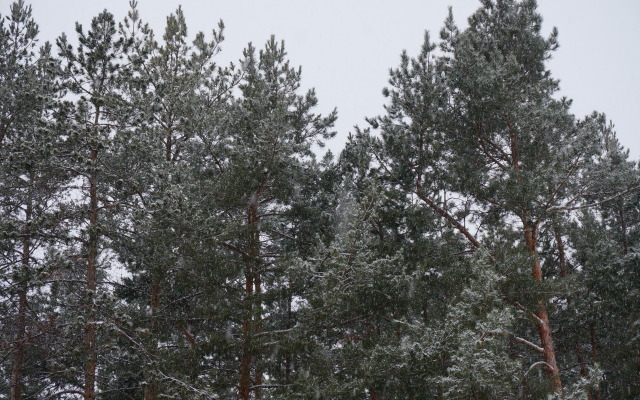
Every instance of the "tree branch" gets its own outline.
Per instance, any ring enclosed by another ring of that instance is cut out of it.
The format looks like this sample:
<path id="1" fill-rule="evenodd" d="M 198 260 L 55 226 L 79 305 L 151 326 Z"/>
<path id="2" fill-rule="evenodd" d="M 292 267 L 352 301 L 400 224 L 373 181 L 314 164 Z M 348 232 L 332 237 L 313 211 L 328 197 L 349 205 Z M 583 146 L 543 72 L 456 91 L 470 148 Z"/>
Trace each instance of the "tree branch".
<path id="1" fill-rule="evenodd" d="M 465 227 L 446 211 L 440 207 L 430 199 L 422 193 L 422 188 L 420 182 L 416 182 L 416 188 L 415 193 L 424 203 L 445 219 L 463 234 L 474 247 L 479 248 L 482 246 L 469 231 Z"/>
<path id="2" fill-rule="evenodd" d="M 58 397 L 67 394 L 77 394 L 83 396 L 84 396 L 85 393 L 77 390 L 63 390 L 65 391 L 58 392 L 51 395 L 46 398 L 47 400 L 49 399 L 60 398 Z"/>
<path id="3" fill-rule="evenodd" d="M 539 366 L 543 366 L 547 368 L 548 370 L 553 371 L 553 368 L 547 362 L 543 361 L 538 361 L 530 366 L 528 370 L 524 373 L 525 377 L 528 373 L 536 367 Z"/>
<path id="4" fill-rule="evenodd" d="M 495 334 L 509 337 L 515 341 L 515 342 L 523 344 L 531 348 L 540 354 L 544 354 L 544 349 L 541 347 L 523 338 L 517 336 L 510 332 L 502 330 L 494 330 L 486 332 L 488 334 Z"/>
<path id="5" fill-rule="evenodd" d="M 635 191 L 640 190 L 640 186 L 637 186 L 618 193 L 615 195 L 601 201 L 584 205 L 571 207 L 569 205 L 578 199 L 576 198 L 588 196 L 589 195 L 580 195 L 570 201 L 563 206 L 556 206 L 548 208 L 547 211 L 570 211 L 582 209 L 589 208 L 601 205 L 632 192 Z"/>

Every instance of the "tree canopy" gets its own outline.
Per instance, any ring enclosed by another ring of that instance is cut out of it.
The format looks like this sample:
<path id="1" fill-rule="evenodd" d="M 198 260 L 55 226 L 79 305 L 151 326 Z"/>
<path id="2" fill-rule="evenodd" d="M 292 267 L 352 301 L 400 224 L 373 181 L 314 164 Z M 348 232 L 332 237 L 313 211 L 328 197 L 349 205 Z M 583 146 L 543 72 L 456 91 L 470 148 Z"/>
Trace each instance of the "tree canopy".
<path id="1" fill-rule="evenodd" d="M 0 399 L 400 399 L 634 399 L 640 394 L 640 172 L 602 112 L 576 118 L 546 63 L 559 46 L 557 29 L 545 38 L 535 0 L 482 0 L 465 29 L 457 27 L 451 9 L 436 40 L 427 32 L 418 55 L 402 54 L 383 91 L 384 114 L 367 118 L 367 127 L 356 127 L 338 157 L 316 151 L 333 137 L 337 110 L 323 116 L 314 111 L 319 101 L 314 90 L 302 91 L 302 70 L 289 61 L 284 42 L 270 36 L 262 48 L 249 43 L 235 64 L 221 65 L 217 60 L 225 34 L 222 20 L 210 34 L 190 35 L 182 8 L 169 15 L 161 38 L 144 22 L 134 0 L 127 18 L 118 23 L 106 9 L 85 27 L 77 22 L 74 34 L 40 46 L 31 7 L 19 0 L 0 19 L 0 351 Z"/>

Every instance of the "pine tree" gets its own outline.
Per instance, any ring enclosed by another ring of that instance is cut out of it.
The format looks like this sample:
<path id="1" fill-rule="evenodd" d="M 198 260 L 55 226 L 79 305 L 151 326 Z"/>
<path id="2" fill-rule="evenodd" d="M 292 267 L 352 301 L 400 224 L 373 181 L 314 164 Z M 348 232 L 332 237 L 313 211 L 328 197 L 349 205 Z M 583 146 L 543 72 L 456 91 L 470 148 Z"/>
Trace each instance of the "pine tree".
<path id="1" fill-rule="evenodd" d="M 183 264 L 197 262 L 198 236 L 203 225 L 195 218 L 202 210 L 197 205 L 197 195 L 193 193 L 194 183 L 199 177 L 196 166 L 190 163 L 197 158 L 201 130 L 215 119 L 228 99 L 233 83 L 227 69 L 218 68 L 213 60 L 223 39 L 221 22 L 218 31 L 214 30 L 212 41 L 207 41 L 202 33 L 198 33 L 192 44 L 188 43 L 187 26 L 181 7 L 168 17 L 162 45 L 156 42 L 152 31 L 140 21 L 136 4 L 132 2 L 132 9 L 122 28 L 132 41 L 133 50 L 128 57 L 135 70 L 127 85 L 126 94 L 131 112 L 137 116 L 137 121 L 120 143 L 121 163 L 137 173 L 121 181 L 122 200 L 128 204 L 122 216 L 120 232 L 117 236 L 117 251 L 134 278 L 127 283 L 147 293 L 142 300 L 149 308 L 150 315 L 140 316 L 138 329 L 149 328 L 146 337 L 146 356 L 144 398 L 151 399 L 173 390 L 174 382 L 163 388 L 158 382 L 168 375 L 177 382 L 189 382 L 197 372 L 198 357 L 190 353 L 192 371 L 187 374 L 170 366 L 182 357 L 178 354 L 160 354 L 158 342 L 177 342 L 176 349 L 180 349 L 185 338 L 194 353 L 198 334 L 189 327 L 197 312 L 174 312 L 171 305 L 183 298 L 202 301 L 202 293 L 181 280 L 198 279 L 196 274 L 205 272 L 210 265 L 198 266 L 190 275 L 185 273 Z"/>
<path id="2" fill-rule="evenodd" d="M 348 183 L 341 191 L 335 219 L 335 239 L 327 246 L 320 242 L 310 258 L 293 261 L 289 274 L 295 286 L 299 288 L 296 315 L 297 323 L 290 335 L 302 351 L 295 355 L 290 393 L 317 398 L 383 398 L 406 394 L 397 389 L 406 382 L 398 374 L 402 357 L 396 340 L 404 329 L 399 320 L 407 317 L 412 276 L 402 266 L 404 261 L 400 255 L 384 255 L 379 250 L 377 237 L 371 233 L 384 201 L 374 184 L 358 195 Z"/>
<path id="3" fill-rule="evenodd" d="M 483 0 L 464 30 L 456 27 L 451 10 L 436 43 L 426 33 L 420 53 L 413 59 L 404 51 L 382 94 L 388 99 L 383 116 L 368 119 L 369 129 L 356 128 L 336 162 L 330 152 L 319 162 L 313 149 L 332 137 L 336 111 L 324 116 L 313 113 L 318 101 L 314 90 L 301 92 L 301 69 L 291 67 L 283 44 L 272 37 L 261 51 L 249 44 L 238 65 L 217 66 L 224 25 L 220 22 L 209 38 L 200 32 L 190 41 L 182 8 L 169 15 L 161 41 L 139 17 L 136 0 L 120 27 L 106 10 L 94 18 L 88 31 L 76 24 L 77 48 L 63 35 L 58 39 L 59 61 L 52 55 L 49 43 L 37 49 L 37 26 L 23 0 L 18 0 L 0 23 L 0 391 L 11 398 L 243 398 L 436 399 L 555 398 L 596 400 L 639 397 L 640 299 L 640 174 L 602 113 L 575 119 L 569 99 L 557 97 L 559 85 L 545 65 L 557 47 L 557 30 L 543 38 L 535 0 Z"/>
<path id="4" fill-rule="evenodd" d="M 518 361 L 509 356 L 509 347 L 512 340 L 536 347 L 513 333 L 515 314 L 512 309 L 507 308 L 502 300 L 501 286 L 506 279 L 495 270 L 494 266 L 486 264 L 487 255 L 481 252 L 469 261 L 472 265 L 469 269 L 471 278 L 455 303 L 449 310 L 445 319 L 443 347 L 450 348 L 451 353 L 446 375 L 439 379 L 445 399 L 459 397 L 473 399 L 514 398 L 518 396 L 520 382 L 518 377 L 521 367 Z"/>
<path id="5" fill-rule="evenodd" d="M 130 44 L 117 34 L 116 25 L 112 15 L 106 10 L 92 20 L 90 31 L 85 32 L 81 24 L 76 23 L 76 31 L 79 44 L 75 52 L 64 33 L 57 42 L 64 65 L 65 81 L 70 91 L 77 96 L 74 114 L 74 127 L 68 145 L 73 145 L 75 156 L 69 160 L 74 162 L 67 166 L 82 183 L 82 201 L 78 214 L 78 228 L 82 231 L 80 254 L 86 265 L 84 296 L 81 302 L 84 337 L 83 345 L 84 361 L 83 395 L 85 399 L 95 399 L 99 348 L 101 347 L 98 322 L 101 309 L 105 307 L 101 300 L 109 293 L 99 284 L 105 281 L 106 266 L 101 264 L 105 254 L 104 249 L 105 239 L 104 232 L 107 228 L 107 213 L 115 204 L 109 188 L 115 177 L 125 173 L 110 162 L 110 154 L 117 127 L 123 123 L 126 117 L 122 103 L 121 89 L 128 70 L 122 62 Z"/>
<path id="6" fill-rule="evenodd" d="M 38 27 L 31 15 L 31 7 L 19 0 L 11 5 L 10 14 L 0 22 L 0 104 L 0 203 L 2 217 L 2 233 L 1 262 L 3 271 L 8 271 L 8 275 L 2 277 L 3 297 L 7 304 L 17 304 L 3 311 L 3 336 L 11 357 L 10 379 L 5 389 L 15 400 L 33 394 L 40 382 L 34 377 L 45 372 L 37 366 L 36 356 L 42 348 L 39 336 L 46 335 L 41 306 L 37 300 L 38 292 L 44 288 L 48 270 L 45 257 L 41 255 L 57 238 L 56 230 L 59 223 L 55 201 L 65 177 L 55 166 L 56 156 L 60 149 L 53 114 L 58 95 L 57 66 L 50 53 L 51 46 L 47 43 L 37 51 Z"/>
<path id="7" fill-rule="evenodd" d="M 263 379 L 268 362 L 264 354 L 264 339 L 269 328 L 278 329 L 276 316 L 282 311 L 275 308 L 274 300 L 278 298 L 278 292 L 287 287 L 287 278 L 276 275 L 282 268 L 278 260 L 296 248 L 295 226 L 289 218 L 296 192 L 304 181 L 304 176 L 315 168 L 311 146 L 333 136 L 329 130 L 336 117 L 335 112 L 324 118 L 310 111 L 318 103 L 313 89 L 304 95 L 298 94 L 301 72 L 289 65 L 283 43 L 279 43 L 272 37 L 258 54 L 251 44 L 245 51 L 243 62 L 244 75 L 240 86 L 241 96 L 229 111 L 229 125 L 225 127 L 232 142 L 229 146 L 223 175 L 219 183 L 226 193 L 219 193 L 222 208 L 228 216 L 227 231 L 219 245 L 233 253 L 243 282 L 244 291 L 238 305 L 241 310 L 241 338 L 238 397 L 247 400 L 252 394 L 256 399 L 262 396 Z M 265 319 L 264 310 L 269 310 L 269 317 Z"/>
<path id="8" fill-rule="evenodd" d="M 603 135 L 601 127 L 592 116 L 576 122 L 569 111 L 570 101 L 553 97 L 559 85 L 545 68 L 545 63 L 557 47 L 557 30 L 548 38 L 541 37 L 541 17 L 537 14 L 535 1 L 505 1 L 484 1 L 481 8 L 469 18 L 469 27 L 462 32 L 455 26 L 451 11 L 441 32 L 441 55 L 435 55 L 436 48 L 427 35 L 420 55 L 414 60 L 402 54 L 400 67 L 391 71 L 390 87 L 383 92 L 390 100 L 386 115 L 370 121 L 374 127 L 380 126 L 382 138 L 375 152 L 388 180 L 420 199 L 424 205 L 462 234 L 473 248 L 492 246 L 491 235 L 497 233 L 525 251 L 531 259 L 533 280 L 519 289 L 526 292 L 544 292 L 546 288 L 540 254 L 540 240 L 549 221 L 578 207 L 587 207 L 593 186 L 582 180 L 593 158 L 599 153 Z M 532 364 L 546 369 L 552 391 L 562 393 L 562 387 L 550 319 L 551 297 L 542 295 L 530 296 L 525 303 L 508 293 L 504 300 L 531 317 L 539 336 L 541 361 Z M 509 230 L 495 230 L 495 224 L 505 224 Z"/>
<path id="9" fill-rule="evenodd" d="M 637 323 L 639 316 L 634 307 L 625 306 L 638 302 L 637 250 L 638 246 L 638 191 L 639 177 L 636 163 L 628 161 L 628 152 L 623 150 L 603 115 L 594 115 L 604 134 L 603 151 L 594 161 L 586 177 L 594 193 L 589 199 L 590 207 L 581 208 L 575 222 L 572 223 L 568 241 L 574 251 L 570 262 L 575 265 L 576 290 L 572 297 L 572 313 L 566 317 L 578 341 L 578 362 L 585 365 L 582 377 L 592 385 L 588 392 L 591 399 L 610 398 L 630 398 L 637 396 L 638 388 L 635 383 L 639 366 L 638 353 L 634 350 L 638 335 Z M 614 331 L 609 326 L 617 326 Z"/>

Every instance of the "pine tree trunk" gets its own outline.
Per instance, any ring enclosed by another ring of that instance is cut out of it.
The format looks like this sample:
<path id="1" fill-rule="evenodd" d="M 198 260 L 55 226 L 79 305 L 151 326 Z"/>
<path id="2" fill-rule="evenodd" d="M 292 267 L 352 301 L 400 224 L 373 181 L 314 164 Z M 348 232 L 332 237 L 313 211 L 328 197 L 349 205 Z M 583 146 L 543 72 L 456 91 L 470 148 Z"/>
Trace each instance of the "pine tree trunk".
<path id="1" fill-rule="evenodd" d="M 569 274 L 569 269 L 568 264 L 566 260 L 566 255 L 561 233 L 559 228 L 554 226 L 554 231 L 556 243 L 558 250 L 559 272 L 561 278 L 566 278 Z"/>
<path id="2" fill-rule="evenodd" d="M 7 128 L 5 124 L 0 124 L 0 150 L 2 150 L 4 146 L 4 139 L 6 136 Z"/>
<path id="3" fill-rule="evenodd" d="M 620 223 L 620 227 L 622 236 L 623 246 L 623 255 L 627 255 L 629 246 L 628 241 L 628 237 L 626 224 L 624 216 L 623 206 L 621 203 L 618 210 L 618 215 Z"/>
<path id="4" fill-rule="evenodd" d="M 12 400 L 20 400 L 22 396 L 23 386 L 22 382 L 24 357 L 26 344 L 26 324 L 27 288 L 26 282 L 21 282 L 20 286 L 18 304 L 18 314 L 16 322 L 16 326 L 17 330 L 16 335 L 16 341 L 13 358 L 13 364 L 11 380 L 12 394 L 11 396 Z"/>
<path id="5" fill-rule="evenodd" d="M 590 328 L 591 354 L 592 362 L 596 362 L 598 358 L 598 353 L 597 338 L 595 325 L 592 321 Z M 601 395 L 599 387 L 593 390 L 593 396 L 595 400 L 601 400 Z"/>
<path id="6" fill-rule="evenodd" d="M 147 384 L 144 389 L 144 400 L 155 400 L 158 393 L 158 385 L 156 376 L 153 370 L 156 366 L 157 353 L 158 347 L 158 340 L 159 328 L 158 315 L 160 304 L 160 279 L 158 275 L 153 273 L 150 293 L 151 315 L 151 327 L 150 331 L 151 335 L 151 342 L 149 352 L 150 364 L 145 372 Z"/>
<path id="7" fill-rule="evenodd" d="M 538 306 L 536 314 L 537 319 L 536 323 L 540 339 L 541 346 L 543 349 L 543 359 L 547 366 L 547 373 L 551 380 L 552 388 L 555 393 L 562 393 L 562 385 L 556 360 L 551 329 L 549 322 L 546 304 L 543 299 L 538 299 Z M 536 227 L 530 221 L 525 221 L 524 226 L 524 233 L 525 241 L 529 255 L 533 257 L 534 261 L 532 269 L 533 278 L 538 282 L 543 282 L 541 263 L 537 250 L 537 236 Z"/>
<path id="8" fill-rule="evenodd" d="M 569 274 L 568 264 L 566 258 L 562 236 L 558 227 L 554 225 L 554 231 L 556 243 L 558 250 L 558 256 L 560 275 L 561 278 L 566 278 Z M 581 377 L 585 379 L 589 379 L 589 372 L 582 348 L 578 340 L 575 345 L 576 357 L 578 361 Z M 586 392 L 587 400 L 593 400 L 593 390 L 589 387 Z M 571 299 L 567 298 L 568 305 L 571 305 Z"/>
<path id="9" fill-rule="evenodd" d="M 97 181 L 95 172 L 92 172 L 90 178 L 90 205 L 89 214 L 90 218 L 89 231 L 87 270 L 87 289 L 88 297 L 86 307 L 86 322 L 84 346 L 85 350 L 85 391 L 84 398 L 87 400 L 95 400 L 95 381 L 97 360 L 95 322 L 95 313 L 94 304 L 97 287 L 97 242 L 98 236 L 96 231 L 97 227 L 97 216 L 98 212 L 97 201 Z M 92 165 L 95 165 L 97 160 L 97 152 L 93 150 Z"/>
<path id="10" fill-rule="evenodd" d="M 84 377 L 85 384 L 84 395 L 85 400 L 95 400 L 95 386 L 97 362 L 96 328 L 95 323 L 95 309 L 94 304 L 96 296 L 97 286 L 97 267 L 99 232 L 98 231 L 98 214 L 99 210 L 98 205 L 98 151 L 95 144 L 92 144 L 90 165 L 89 182 L 89 193 L 90 201 L 88 213 L 89 219 L 87 250 L 87 262 L 86 279 L 87 299 L 85 319 L 85 331 L 84 346 L 85 354 Z M 100 108 L 98 107 L 95 113 L 95 117 L 93 127 L 94 139 L 98 140 L 98 124 L 100 120 Z"/>
<path id="11" fill-rule="evenodd" d="M 20 286 L 18 297 L 18 314 L 16 320 L 16 342 L 13 357 L 13 365 L 11 379 L 11 396 L 12 400 L 19 400 L 22 398 L 23 386 L 22 377 L 23 379 L 23 368 L 25 352 L 27 344 L 26 341 L 26 328 L 27 296 L 28 288 L 27 275 L 30 261 L 31 243 L 31 228 L 32 206 L 30 198 L 25 213 L 25 226 L 23 234 L 22 246 L 21 265 L 22 270 Z"/>
<path id="12" fill-rule="evenodd" d="M 291 355 L 288 351 L 285 358 L 285 384 L 287 385 L 291 383 Z M 293 296 L 289 295 L 287 301 L 287 329 L 291 329 L 293 325 L 292 320 L 292 297 Z"/>
<path id="13" fill-rule="evenodd" d="M 581 347 L 579 343 L 576 343 L 576 351 L 577 359 L 579 364 L 580 372 L 581 377 L 588 381 L 589 373 L 587 367 L 585 358 Z M 587 388 L 586 392 L 587 400 L 592 400 L 593 398 L 591 389 Z"/>
<path id="14" fill-rule="evenodd" d="M 252 305 L 253 279 L 249 271 L 245 271 L 245 292 L 243 321 L 242 325 L 243 333 L 242 338 L 243 342 L 240 369 L 239 394 L 239 399 L 244 400 L 248 400 L 250 397 L 251 383 L 250 375 L 251 371 L 251 363 L 252 359 L 251 355 L 251 327 Z"/>
<path id="15" fill-rule="evenodd" d="M 543 360 L 546 364 L 547 374 L 551 380 L 551 386 L 554 393 L 562 394 L 562 385 L 555 355 L 551 327 L 549 321 L 546 303 L 541 297 L 537 300 L 536 323 L 540 339 L 540 343 L 543 350 Z M 523 215 L 523 232 L 526 246 L 529 254 L 533 259 L 532 273 L 533 279 L 537 282 L 542 282 L 543 278 L 540 258 L 537 249 L 537 225 L 532 220 L 531 214 L 530 210 L 525 209 Z M 512 165 L 517 174 L 517 179 L 520 184 L 523 184 L 523 178 L 521 173 L 519 151 L 518 132 L 509 124 L 510 140 L 510 147 L 512 159 Z"/>
<path id="16" fill-rule="evenodd" d="M 260 271 L 256 270 L 255 279 L 255 319 L 256 317 L 254 332 L 256 334 L 260 332 L 262 328 L 261 317 L 261 311 L 262 309 L 260 296 L 262 288 L 261 283 Z M 260 362 L 261 362 L 258 352 L 254 355 L 255 373 L 254 371 L 255 376 L 254 380 L 256 387 L 254 396 L 256 400 L 261 399 L 261 393 L 260 386 L 263 382 L 262 370 Z"/>
<path id="17" fill-rule="evenodd" d="M 158 395 L 158 382 L 154 370 L 157 366 L 157 360 L 159 328 L 159 319 L 158 319 L 161 300 L 161 279 L 157 271 L 151 271 L 150 303 L 151 313 L 151 327 L 150 332 L 151 340 L 149 352 L 150 364 L 145 372 L 146 380 L 147 384 L 144 389 L 144 400 L 155 400 Z M 171 129 L 173 114 L 169 110 L 168 115 L 169 124 L 166 129 L 164 147 L 164 158 L 167 163 L 172 163 L 175 161 L 173 155 L 173 130 Z"/>
<path id="18" fill-rule="evenodd" d="M 241 358 L 239 390 L 239 399 L 246 400 L 250 399 L 251 387 L 251 372 L 253 357 L 253 348 L 252 341 L 254 325 L 253 321 L 255 312 L 259 313 L 261 310 L 255 310 L 256 304 L 256 300 L 254 294 L 254 289 L 261 289 L 261 282 L 258 276 L 257 263 L 260 249 L 259 248 L 258 211 L 258 196 L 255 192 L 251 197 L 247 209 L 248 246 L 247 259 L 245 265 L 245 289 L 243 331 L 243 353 Z M 256 368 L 256 378 L 259 371 Z"/>

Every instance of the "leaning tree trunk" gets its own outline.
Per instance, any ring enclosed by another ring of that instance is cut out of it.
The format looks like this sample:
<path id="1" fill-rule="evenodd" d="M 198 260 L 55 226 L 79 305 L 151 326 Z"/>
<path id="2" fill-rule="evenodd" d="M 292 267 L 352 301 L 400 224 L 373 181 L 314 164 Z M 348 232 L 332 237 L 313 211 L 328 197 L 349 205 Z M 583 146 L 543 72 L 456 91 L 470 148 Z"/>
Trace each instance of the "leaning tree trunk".
<path id="1" fill-rule="evenodd" d="M 547 307 L 545 301 L 541 298 L 537 300 L 536 323 L 540 339 L 541 346 L 543 350 L 543 360 L 546 366 L 546 371 L 551 380 L 552 388 L 556 393 L 562 393 L 562 385 L 556 359 L 551 329 L 549 321 Z M 532 275 L 536 282 L 543 282 L 541 263 L 537 249 L 537 228 L 530 220 L 528 214 L 524 224 L 524 233 L 525 241 L 529 255 L 533 257 Z"/>
<path id="2" fill-rule="evenodd" d="M 560 394 L 562 393 L 562 384 L 556 359 L 551 328 L 549 321 L 547 307 L 545 300 L 540 296 L 537 301 L 536 319 L 536 323 L 540 339 L 540 344 L 543 350 L 543 360 L 545 364 L 547 373 L 551 381 L 551 385 L 554 392 Z M 533 223 L 531 210 L 525 208 L 522 216 L 523 228 L 523 233 L 528 253 L 533 258 L 532 273 L 533 279 L 540 284 L 543 280 L 541 261 L 537 249 L 537 233 L 538 223 Z M 510 148 L 512 160 L 512 166 L 517 175 L 517 180 L 520 185 L 524 184 L 521 171 L 518 132 L 509 125 L 510 137 Z"/>

